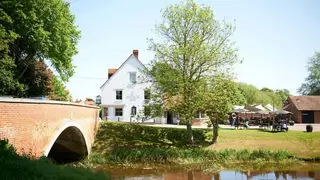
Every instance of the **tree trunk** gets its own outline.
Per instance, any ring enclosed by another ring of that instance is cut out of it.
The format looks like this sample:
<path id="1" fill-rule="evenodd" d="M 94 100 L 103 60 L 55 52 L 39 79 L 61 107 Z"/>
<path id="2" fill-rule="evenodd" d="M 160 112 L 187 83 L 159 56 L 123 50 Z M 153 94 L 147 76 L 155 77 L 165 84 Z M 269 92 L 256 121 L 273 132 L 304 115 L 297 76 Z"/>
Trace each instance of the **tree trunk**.
<path id="1" fill-rule="evenodd" d="M 212 144 L 216 144 L 218 140 L 218 121 L 216 120 L 212 120 L 213 128 L 213 133 Z"/>
<path id="2" fill-rule="evenodd" d="M 188 140 L 190 144 L 194 144 L 193 135 L 192 128 L 192 124 L 188 122 L 186 126 L 187 126 Z"/>
<path id="3" fill-rule="evenodd" d="M 193 180 L 194 179 L 193 176 L 193 171 L 191 170 L 189 171 L 188 172 L 188 180 Z"/>
<path id="4" fill-rule="evenodd" d="M 216 173 L 212 176 L 215 177 L 212 179 L 216 180 L 220 180 L 220 172 Z"/>

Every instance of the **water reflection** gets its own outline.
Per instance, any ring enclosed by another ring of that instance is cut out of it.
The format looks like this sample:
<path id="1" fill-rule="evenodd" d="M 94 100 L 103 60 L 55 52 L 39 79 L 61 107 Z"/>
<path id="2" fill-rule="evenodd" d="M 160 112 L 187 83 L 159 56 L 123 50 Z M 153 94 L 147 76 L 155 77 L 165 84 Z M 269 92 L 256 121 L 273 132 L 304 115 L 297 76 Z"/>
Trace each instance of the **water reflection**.
<path id="1" fill-rule="evenodd" d="M 320 171 L 315 172 L 301 171 L 288 171 L 266 172 L 252 171 L 254 172 L 248 171 L 244 172 L 236 171 L 222 171 L 218 173 L 212 174 L 208 174 L 198 171 L 189 171 L 185 172 L 166 172 L 158 174 L 139 174 L 124 175 L 122 171 L 122 175 L 115 175 L 115 177 L 121 177 L 127 180 L 234 180 L 290 180 L 294 179 L 305 180 L 320 180 Z"/>

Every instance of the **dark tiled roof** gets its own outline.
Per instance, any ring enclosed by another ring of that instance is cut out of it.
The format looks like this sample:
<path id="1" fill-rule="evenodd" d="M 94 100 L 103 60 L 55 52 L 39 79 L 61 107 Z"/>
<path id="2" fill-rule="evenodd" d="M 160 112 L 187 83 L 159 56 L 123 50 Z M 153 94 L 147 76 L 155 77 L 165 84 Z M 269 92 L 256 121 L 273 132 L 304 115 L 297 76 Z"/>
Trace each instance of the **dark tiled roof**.
<path id="1" fill-rule="evenodd" d="M 320 111 L 320 96 L 289 96 L 289 98 L 296 107 L 299 110 L 303 110 Z"/>

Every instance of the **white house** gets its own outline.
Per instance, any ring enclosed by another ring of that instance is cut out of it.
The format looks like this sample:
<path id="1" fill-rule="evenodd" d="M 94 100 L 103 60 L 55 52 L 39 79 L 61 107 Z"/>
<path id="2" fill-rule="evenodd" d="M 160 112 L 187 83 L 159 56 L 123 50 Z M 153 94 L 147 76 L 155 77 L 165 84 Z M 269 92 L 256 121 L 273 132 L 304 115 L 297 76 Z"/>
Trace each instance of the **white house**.
<path id="1" fill-rule="evenodd" d="M 142 77 L 143 75 L 142 71 L 146 68 L 141 62 L 138 57 L 139 53 L 138 50 L 133 50 L 133 52 L 123 63 L 118 69 L 108 69 L 108 78 L 104 84 L 100 87 L 101 95 L 102 119 L 107 120 L 123 122 L 133 122 L 140 119 L 138 116 L 143 117 L 149 115 L 145 113 L 143 107 L 146 99 L 150 98 L 150 91 L 152 84 L 151 82 L 147 82 L 141 83 L 139 77 Z M 151 119 L 146 120 L 146 122 L 158 123 L 177 124 L 179 117 L 176 113 L 172 112 L 165 112 L 163 117 L 159 117 Z M 200 111 L 195 114 L 194 120 L 196 123 L 206 119 L 203 112 L 202 114 Z M 140 113 L 142 110 L 142 114 Z"/>
<path id="2" fill-rule="evenodd" d="M 133 50 L 133 52 L 123 64 L 117 69 L 108 69 L 108 78 L 104 84 L 100 87 L 101 93 L 101 106 L 103 110 L 102 115 L 102 119 L 107 120 L 123 122 L 132 122 L 138 119 L 138 115 L 142 118 L 140 112 L 145 113 L 143 111 L 143 107 L 145 100 L 150 98 L 150 89 L 151 83 L 147 82 L 141 83 L 142 82 L 136 83 L 139 77 L 143 76 L 142 71 L 146 68 L 141 62 L 138 57 L 138 50 Z M 158 123 L 166 123 L 163 117 L 151 119 L 147 121 Z"/>

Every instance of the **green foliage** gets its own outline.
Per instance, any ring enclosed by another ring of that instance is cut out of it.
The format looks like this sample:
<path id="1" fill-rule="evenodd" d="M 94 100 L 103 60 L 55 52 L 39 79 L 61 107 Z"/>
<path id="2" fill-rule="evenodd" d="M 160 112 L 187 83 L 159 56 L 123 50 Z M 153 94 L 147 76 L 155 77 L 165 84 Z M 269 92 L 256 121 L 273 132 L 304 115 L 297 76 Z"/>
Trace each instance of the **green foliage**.
<path id="1" fill-rule="evenodd" d="M 71 179 L 82 180 L 86 180 L 90 179 L 93 180 L 112 179 L 104 173 L 94 173 L 90 170 L 85 168 L 77 168 L 69 166 L 61 166 L 53 164 L 49 160 L 45 158 L 41 158 L 37 160 L 33 160 L 26 156 L 21 156 L 17 155 L 13 146 L 9 145 L 7 140 L 0 140 L 0 165 L 1 163 L 0 179 L 20 180 L 21 179 L 31 179 L 35 180 L 39 179 L 54 180 L 52 179 L 58 180 Z"/>
<path id="2" fill-rule="evenodd" d="M 207 113 L 209 117 L 210 121 L 213 126 L 213 136 L 212 143 L 216 143 L 218 136 L 218 122 L 222 121 L 226 117 L 227 113 L 232 111 L 234 105 L 240 101 L 245 101 L 240 99 L 241 95 L 237 88 L 237 84 L 227 77 L 220 75 L 208 80 L 207 82 L 203 84 L 201 92 L 202 100 L 203 103 L 202 108 L 207 110 Z"/>
<path id="3" fill-rule="evenodd" d="M 211 163 L 241 163 L 259 161 L 273 162 L 277 162 L 293 158 L 291 154 L 285 151 L 257 150 L 237 150 L 229 149 L 218 151 L 200 148 L 184 149 L 171 148 L 153 147 L 148 148 L 140 148 L 134 149 L 122 148 L 114 149 L 107 153 L 103 155 L 99 155 L 95 154 L 94 156 L 99 156 L 99 158 L 91 158 L 91 163 L 99 163 L 99 162 L 115 164 L 132 164 L 136 163 L 151 164 L 155 163 L 160 164 L 177 164 L 181 165 L 183 164 L 204 163 L 202 164 Z"/>
<path id="4" fill-rule="evenodd" d="M 70 12 L 68 3 L 62 0 L 32 0 L 28 1 L 10 0 L 5 0 L 0 2 L 0 84 L 1 88 L 0 95 L 11 95 L 20 97 L 41 96 L 46 96 L 51 92 L 52 86 L 50 83 L 53 75 L 47 66 L 43 61 L 48 60 L 64 81 L 69 79 L 74 74 L 74 68 L 72 64 L 72 58 L 77 52 L 76 46 L 80 37 L 80 33 L 74 23 L 74 17 Z"/>
<path id="5" fill-rule="evenodd" d="M 7 19 L 11 19 L 12 23 L 1 23 L 6 31 L 14 32 L 18 37 L 10 46 L 13 51 L 10 52 L 10 56 L 19 62 L 29 63 L 29 60 L 38 59 L 42 60 L 46 59 L 50 61 L 53 66 L 59 73 L 63 80 L 67 80 L 74 72 L 74 68 L 72 65 L 72 56 L 77 53 L 76 45 L 80 37 L 80 33 L 74 24 L 75 18 L 70 12 L 69 8 L 70 4 L 67 2 L 60 0 L 28 0 L 28 1 L 12 0 L 8 1 L 6 0 L 1 2 L 1 10 Z"/>
<path id="6" fill-rule="evenodd" d="M 52 100 L 65 101 L 71 101 L 72 99 L 71 95 L 68 90 L 67 92 L 65 85 L 62 81 L 58 76 L 54 76 L 52 81 L 53 91 L 49 94 L 48 98 Z"/>
<path id="7" fill-rule="evenodd" d="M 306 82 L 302 84 L 298 91 L 302 94 L 305 95 L 320 95 L 320 52 L 315 52 L 315 55 L 309 59 L 309 61 L 307 67 L 309 72 L 309 76 L 305 79 Z"/>
<path id="8" fill-rule="evenodd" d="M 13 59 L 8 55 L 9 49 L 9 43 L 12 43 L 17 37 L 17 35 L 11 31 L 7 31 L 4 27 L 2 23 L 0 23 L 0 84 L 1 88 L 0 91 L 0 95 L 10 95 L 14 93 L 16 91 L 17 94 L 23 94 L 24 89 L 22 85 L 15 79 L 14 78 L 14 73 L 16 69 L 16 66 Z M 7 23 L 12 25 L 12 20 L 0 7 L 0 22 L 2 22 Z"/>
<path id="9" fill-rule="evenodd" d="M 290 93 L 287 89 L 279 90 L 280 89 L 274 90 L 265 87 L 260 90 L 254 86 L 249 84 L 242 83 L 238 83 L 238 88 L 240 92 L 244 97 L 246 101 L 247 104 L 265 104 L 263 105 L 269 104 L 273 105 L 277 108 L 281 108 L 286 100 L 287 100 Z M 244 105 L 246 104 L 241 104 Z"/>
<path id="10" fill-rule="evenodd" d="M 154 78 L 155 85 L 162 93 L 160 99 L 164 105 L 164 107 L 179 114 L 181 118 L 181 122 L 187 124 L 189 143 L 193 143 L 192 137 L 191 124 L 194 114 L 198 110 L 202 103 L 199 99 L 199 85 L 204 81 L 205 77 L 214 75 L 231 69 L 233 64 L 238 63 L 237 50 L 230 38 L 235 29 L 232 25 L 223 21 L 218 21 L 215 17 L 210 7 L 202 5 L 198 5 L 192 0 L 187 0 L 178 4 L 170 5 L 162 12 L 163 22 L 156 26 L 156 32 L 160 37 L 159 41 L 150 40 L 150 44 L 149 49 L 155 53 L 155 58 L 152 62 L 148 72 L 150 76 Z M 169 103 L 170 108 L 166 107 Z"/>

